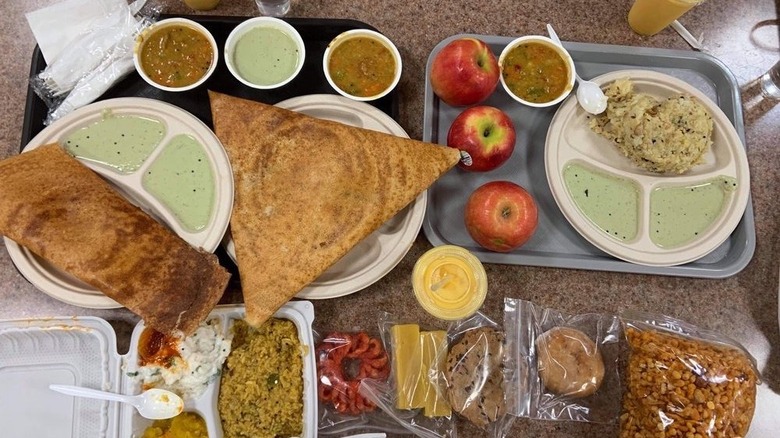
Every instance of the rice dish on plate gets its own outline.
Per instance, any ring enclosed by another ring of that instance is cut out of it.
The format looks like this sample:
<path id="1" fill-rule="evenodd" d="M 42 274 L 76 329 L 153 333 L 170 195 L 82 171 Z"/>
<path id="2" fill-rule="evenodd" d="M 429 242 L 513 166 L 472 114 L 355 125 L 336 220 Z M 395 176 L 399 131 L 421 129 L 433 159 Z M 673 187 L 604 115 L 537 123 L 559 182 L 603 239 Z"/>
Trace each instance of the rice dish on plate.
<path id="1" fill-rule="evenodd" d="M 233 349 L 227 360 L 221 381 L 218 402 L 218 407 L 225 438 L 252 438 L 301 436 L 303 431 L 303 351 L 295 324 L 291 320 L 271 318 L 256 329 L 251 327 L 244 320 L 236 320 L 233 326 Z"/>
<path id="2" fill-rule="evenodd" d="M 192 335 L 181 338 L 164 335 L 147 327 L 139 342 L 139 361 L 136 369 L 127 373 L 131 377 L 140 381 L 143 389 L 158 388 L 170 390 L 178 394 L 185 400 L 197 398 L 206 390 L 209 384 L 217 379 L 221 372 L 221 367 L 231 350 L 231 336 L 223 336 L 221 325 L 217 318 L 200 324 Z"/>
<path id="3" fill-rule="evenodd" d="M 616 144 L 623 154 L 640 167 L 656 173 L 683 173 L 702 162 L 702 158 L 712 144 L 713 119 L 703 105 L 694 98 L 685 94 L 676 94 L 661 102 L 656 101 L 653 96 L 633 92 L 633 85 L 629 79 L 618 79 L 605 89 L 605 93 L 609 99 L 607 110 L 602 114 L 590 120 L 589 125 L 594 132 L 603 136 Z"/>

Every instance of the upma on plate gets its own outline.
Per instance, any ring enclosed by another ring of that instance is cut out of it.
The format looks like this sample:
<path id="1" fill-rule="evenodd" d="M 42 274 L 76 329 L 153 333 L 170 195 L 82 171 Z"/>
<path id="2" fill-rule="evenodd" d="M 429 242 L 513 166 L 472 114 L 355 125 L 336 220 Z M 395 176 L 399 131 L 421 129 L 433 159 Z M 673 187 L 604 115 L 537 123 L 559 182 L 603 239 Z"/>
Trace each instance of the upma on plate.
<path id="1" fill-rule="evenodd" d="M 712 144 L 713 119 L 703 105 L 694 98 L 686 94 L 675 94 L 660 103 L 651 95 L 634 92 L 632 82 L 628 79 L 618 79 L 604 90 L 609 99 L 607 110 L 602 114 L 591 119 L 589 124 L 592 131 L 612 141 L 626 157 L 630 158 L 637 166 L 658 173 L 683 173 L 700 163 Z"/>

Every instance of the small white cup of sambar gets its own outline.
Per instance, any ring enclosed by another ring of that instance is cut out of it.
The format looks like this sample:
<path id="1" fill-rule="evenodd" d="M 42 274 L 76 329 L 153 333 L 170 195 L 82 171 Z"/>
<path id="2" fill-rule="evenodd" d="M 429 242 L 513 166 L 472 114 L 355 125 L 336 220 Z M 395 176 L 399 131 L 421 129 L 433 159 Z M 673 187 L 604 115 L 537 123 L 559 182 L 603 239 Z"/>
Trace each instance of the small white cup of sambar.
<path id="1" fill-rule="evenodd" d="M 217 44 L 213 36 L 206 28 L 192 20 L 177 17 L 158 21 L 142 31 L 136 39 L 134 49 L 134 64 L 137 72 L 147 83 L 161 90 L 175 92 L 191 90 L 204 83 L 212 74 L 216 68 L 219 56 Z"/>
<path id="2" fill-rule="evenodd" d="M 504 48 L 499 57 L 500 75 L 500 81 L 504 89 L 514 100 L 531 107 L 550 107 L 563 101 L 571 92 L 575 83 L 575 66 L 571 55 L 562 47 L 546 36 L 529 35 L 518 38 L 512 41 Z"/>

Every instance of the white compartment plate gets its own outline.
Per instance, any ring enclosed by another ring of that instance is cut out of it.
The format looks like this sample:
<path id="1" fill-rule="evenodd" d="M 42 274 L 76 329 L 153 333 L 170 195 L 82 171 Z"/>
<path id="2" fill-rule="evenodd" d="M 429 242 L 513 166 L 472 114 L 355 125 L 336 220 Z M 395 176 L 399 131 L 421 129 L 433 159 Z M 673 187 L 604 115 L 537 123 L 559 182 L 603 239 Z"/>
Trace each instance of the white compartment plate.
<path id="1" fill-rule="evenodd" d="M 348 253 L 309 285 L 297 294 L 297 298 L 312 299 L 327 299 L 348 295 L 364 289 L 382 278 L 400 262 L 409 250 L 421 228 L 427 203 L 427 191 L 423 191 L 416 200 L 359 243 Z M 278 103 L 276 106 L 306 114 L 310 116 L 407 138 L 410 138 L 403 128 L 389 116 L 371 105 L 335 95 L 308 95 L 289 99 Z M 225 241 L 226 252 L 236 262 L 234 242 L 227 233 Z"/>
<path id="2" fill-rule="evenodd" d="M 117 115 L 134 115 L 147 117 L 162 121 L 167 126 L 166 134 L 160 144 L 136 171 L 130 174 L 121 174 L 103 165 L 84 159 L 79 160 L 105 179 L 132 203 L 140 207 L 154 218 L 167 226 L 194 247 L 213 252 L 219 245 L 228 226 L 233 202 L 233 185 L 232 170 L 227 154 L 219 140 L 209 128 L 193 115 L 173 105 L 152 99 L 140 98 L 118 98 L 97 102 L 81 108 L 64 117 L 42 131 L 32 139 L 24 149 L 23 153 L 63 139 L 76 130 L 102 119 L 105 110 Z M 203 146 L 210 160 L 216 186 L 214 206 L 209 223 L 203 230 L 192 232 L 182 227 L 174 216 L 166 207 L 143 188 L 141 179 L 147 167 L 151 165 L 170 140 L 178 134 L 187 134 L 193 137 Z M 61 301 L 77 306 L 91 308 L 115 308 L 123 306 L 93 287 L 60 270 L 23 247 L 4 237 L 5 243 L 12 260 L 24 277 L 40 290 Z"/>
<path id="3" fill-rule="evenodd" d="M 312 325 L 314 318 L 314 311 L 312 303 L 308 301 L 289 301 L 273 315 L 277 318 L 291 320 L 297 327 L 301 345 L 304 351 L 302 376 L 304 388 L 303 434 L 300 438 L 313 438 L 317 436 L 318 419 L 317 392 L 317 380 Z M 185 401 L 185 411 L 198 413 L 206 422 L 209 437 L 222 438 L 223 433 L 218 411 L 218 397 L 220 380 L 216 378 L 199 398 Z M 243 319 L 245 315 L 244 305 L 217 306 L 211 313 L 209 319 L 218 319 L 224 334 L 229 334 L 233 320 Z M 122 429 L 131 432 L 129 436 L 138 437 L 142 435 L 145 428 L 152 422 L 134 411 L 123 419 Z M 145 326 L 142 320 L 136 326 L 132 334 L 129 352 L 126 359 L 126 370 L 132 370 L 138 362 L 138 343 Z M 125 377 L 124 393 L 136 394 L 141 392 L 140 382 Z"/>
<path id="4" fill-rule="evenodd" d="M 617 79 L 629 77 L 634 84 L 635 91 L 649 94 L 660 100 L 677 93 L 686 93 L 693 96 L 705 106 L 714 121 L 713 144 L 710 151 L 705 154 L 703 162 L 682 175 L 664 175 L 651 173 L 636 166 L 608 140 L 592 132 L 588 126 L 587 114 L 581 109 L 573 96 L 567 99 L 557 111 L 548 130 L 545 151 L 545 169 L 553 197 L 566 218 L 577 231 L 592 244 L 615 257 L 637 264 L 652 266 L 673 266 L 697 260 L 715 249 L 728 238 L 738 224 L 746 208 L 750 192 L 750 179 L 746 152 L 735 129 L 721 109 L 698 89 L 679 79 L 650 70 L 621 70 L 602 75 L 592 80 L 603 86 Z M 649 201 L 652 190 L 661 185 L 684 185 L 708 180 L 721 176 L 735 177 L 739 186 L 727 199 L 723 212 L 705 232 L 693 241 L 678 247 L 664 248 L 655 245 L 649 238 Z M 582 162 L 602 172 L 635 182 L 640 187 L 640 211 L 638 236 L 630 241 L 621 241 L 606 234 L 582 214 L 570 195 L 563 179 L 563 170 L 571 162 Z"/>
<path id="5" fill-rule="evenodd" d="M 49 438 L 140 437 L 152 421 L 141 417 L 131 405 L 69 396 L 49 390 L 50 383 L 82 386 L 127 394 L 139 394 L 141 390 L 139 382 L 126 375 L 138 361 L 137 353 L 139 337 L 145 327 L 142 320 L 134 328 L 128 354 L 121 357 L 116 351 L 116 333 L 105 320 L 94 317 L 58 317 L 54 318 L 0 321 L 0 407 L 0 424 L 4 426 L 2 436 Z M 303 438 L 316 438 L 318 424 L 317 381 L 312 327 L 314 312 L 312 303 L 307 301 L 290 301 L 275 313 L 273 317 L 291 320 L 296 325 L 303 350 L 303 365 L 302 376 L 304 388 Z M 185 402 L 185 411 L 199 413 L 206 422 L 210 438 L 223 437 L 217 403 L 220 379 L 215 379 L 201 396 Z M 216 306 L 208 318 L 218 318 L 225 333 L 229 332 L 233 320 L 243 319 L 245 312 L 243 305 Z"/>

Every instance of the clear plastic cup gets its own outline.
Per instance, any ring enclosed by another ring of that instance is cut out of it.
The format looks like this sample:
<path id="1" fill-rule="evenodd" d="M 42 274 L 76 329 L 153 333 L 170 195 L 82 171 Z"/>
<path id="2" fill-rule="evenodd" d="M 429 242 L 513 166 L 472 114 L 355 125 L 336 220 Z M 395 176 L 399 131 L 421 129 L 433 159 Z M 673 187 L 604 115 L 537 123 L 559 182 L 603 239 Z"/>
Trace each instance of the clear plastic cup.
<path id="1" fill-rule="evenodd" d="M 703 2 L 703 0 L 635 0 L 633 5 L 628 14 L 628 22 L 630 26 L 636 33 L 647 36 L 654 35 L 662 30 L 693 7 Z"/>
<path id="2" fill-rule="evenodd" d="M 780 61 L 778 61 L 764 74 L 759 78 L 759 82 L 762 94 L 766 97 L 777 100 L 780 100 Z"/>
<path id="3" fill-rule="evenodd" d="M 286 15 L 289 11 L 291 3 L 291 0 L 255 0 L 260 14 L 265 16 L 280 17 Z"/>

